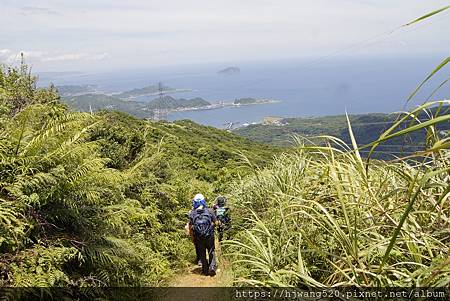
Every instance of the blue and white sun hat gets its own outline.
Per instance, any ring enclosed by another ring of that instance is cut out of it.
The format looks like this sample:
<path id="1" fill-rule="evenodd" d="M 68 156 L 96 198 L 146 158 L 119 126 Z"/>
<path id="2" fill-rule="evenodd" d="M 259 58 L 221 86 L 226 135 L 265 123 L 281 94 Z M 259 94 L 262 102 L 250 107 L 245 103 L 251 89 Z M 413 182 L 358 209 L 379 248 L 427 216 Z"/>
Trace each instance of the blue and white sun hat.
<path id="1" fill-rule="evenodd" d="M 193 199 L 192 202 L 193 209 L 196 209 L 201 206 L 207 207 L 205 197 L 201 194 L 196 194 Z"/>

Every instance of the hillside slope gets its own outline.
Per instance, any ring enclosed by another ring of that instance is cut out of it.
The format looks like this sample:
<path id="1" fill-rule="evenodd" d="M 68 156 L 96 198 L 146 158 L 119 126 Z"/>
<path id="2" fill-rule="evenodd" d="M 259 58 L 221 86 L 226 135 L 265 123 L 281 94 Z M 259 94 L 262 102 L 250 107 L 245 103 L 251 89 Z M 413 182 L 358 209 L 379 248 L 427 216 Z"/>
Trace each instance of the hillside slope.
<path id="1" fill-rule="evenodd" d="M 152 110 L 156 109 L 161 110 L 172 110 L 176 109 L 189 108 L 207 106 L 212 104 L 202 98 L 182 99 L 176 99 L 170 96 L 161 96 L 163 97 L 156 98 L 149 102 L 147 106 L 148 109 Z"/>
<path id="2" fill-rule="evenodd" d="M 111 96 L 103 94 L 93 93 L 86 93 L 88 94 L 71 95 L 62 97 L 62 102 L 68 105 L 71 110 L 82 112 L 96 112 L 101 110 L 125 112 L 138 118 L 154 118 L 156 109 L 167 113 L 174 110 L 203 107 L 211 105 L 212 104 L 202 98 L 182 99 L 176 99 L 170 96 L 165 96 L 156 98 L 150 101 L 142 102 L 143 101 L 130 100 L 127 98 L 120 98 L 116 96 Z"/>
<path id="3" fill-rule="evenodd" d="M 82 112 L 90 112 L 91 110 L 94 112 L 102 110 L 119 111 L 127 113 L 139 118 L 151 118 L 153 115 L 153 113 L 145 109 L 147 104 L 141 102 L 133 101 L 128 101 L 115 97 L 102 94 L 83 94 L 81 95 L 71 96 L 63 98 L 63 102 L 67 105 L 74 110 Z"/>
<path id="4" fill-rule="evenodd" d="M 345 115 L 330 116 L 309 118 L 283 118 L 275 119 L 275 122 L 268 122 L 264 124 L 251 125 L 234 130 L 235 133 L 252 140 L 280 146 L 289 146 L 293 145 L 295 136 L 312 139 L 311 138 L 324 135 L 336 137 L 349 144 L 351 143 L 347 121 Z M 366 145 L 378 139 L 380 135 L 392 126 L 399 114 L 393 114 L 371 113 L 372 114 L 349 115 L 349 118 L 355 138 L 360 146 Z M 423 130 L 408 135 L 389 140 L 381 144 L 377 149 L 376 158 L 389 159 L 398 156 L 406 155 L 424 148 L 426 132 Z M 447 135 L 450 130 L 450 124 L 446 123 L 441 123 L 437 127 L 441 135 Z M 449 106 L 444 106 L 441 110 L 442 115 L 449 111 Z M 426 114 L 422 113 L 417 117 L 425 120 L 429 118 Z M 405 129 L 410 121 L 403 123 L 402 127 Z M 362 155 L 367 154 L 368 150 L 361 150 Z M 316 138 L 315 142 L 319 142 Z"/>
<path id="5" fill-rule="evenodd" d="M 150 145 L 154 148 L 158 148 L 164 158 L 164 164 L 170 166 L 170 169 L 191 179 L 195 179 L 210 184 L 215 193 L 224 192 L 225 184 L 241 173 L 245 172 L 242 166 L 244 156 L 257 165 L 263 165 L 275 154 L 280 152 L 281 148 L 255 142 L 226 131 L 200 125 L 188 120 L 184 120 L 173 122 L 140 120 L 120 112 L 100 112 L 103 121 L 100 126 L 91 132 L 93 139 L 101 139 L 102 151 L 104 155 L 112 160 L 109 165 L 115 168 L 124 168 L 136 155 L 132 158 L 130 153 L 138 153 L 143 150 L 145 144 Z"/>
<path id="6" fill-rule="evenodd" d="M 450 149 L 449 137 L 443 138 L 437 134 L 437 126 L 448 126 L 450 114 L 443 110 L 430 115 L 426 121 L 414 118 L 423 110 L 419 108 L 403 117 L 407 119 L 408 128 L 400 127 L 382 136 L 388 139 L 413 133 L 422 128 L 428 132 L 421 142 L 427 150 L 393 162 L 372 160 L 368 162 L 361 157 L 355 144 L 346 145 L 330 136 L 323 145 L 300 144 L 294 151 L 278 156 L 270 166 L 234 184 L 234 190 L 230 198 L 233 202 L 234 226 L 233 240 L 226 242 L 226 251 L 233 266 L 236 281 L 243 286 L 283 286 L 304 288 L 321 287 L 448 287 L 450 280 L 450 202 Z M 434 105 L 449 105 L 449 101 L 423 104 L 422 109 L 428 109 Z"/>
<path id="7" fill-rule="evenodd" d="M 71 112 L 59 101 L 59 96 L 54 89 L 36 89 L 36 78 L 30 75 L 25 65 L 19 69 L 0 69 L 0 180 L 0 286 L 26 287 L 135 286 L 157 286 L 165 283 L 194 257 L 192 243 L 184 233 L 184 226 L 193 195 L 201 191 L 211 203 L 218 194 L 226 194 L 229 181 L 253 172 L 242 160 L 241 153 L 255 166 L 264 166 L 279 149 L 250 141 L 227 132 L 186 121 L 174 123 L 139 120 L 124 113 L 105 111 L 94 114 Z M 17 294 L 26 292 L 18 289 Z"/>

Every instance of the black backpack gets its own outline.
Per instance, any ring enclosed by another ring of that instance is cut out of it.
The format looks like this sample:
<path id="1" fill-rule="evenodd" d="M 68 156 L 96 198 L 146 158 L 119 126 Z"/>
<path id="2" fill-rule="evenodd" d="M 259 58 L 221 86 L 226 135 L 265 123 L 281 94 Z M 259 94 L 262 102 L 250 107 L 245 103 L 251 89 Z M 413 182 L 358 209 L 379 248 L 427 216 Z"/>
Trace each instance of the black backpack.
<path id="1" fill-rule="evenodd" d="M 207 209 L 199 209 L 201 210 L 197 210 L 196 214 L 193 219 L 193 231 L 196 238 L 206 238 L 210 236 L 210 235 L 214 233 L 211 214 L 209 213 Z"/>

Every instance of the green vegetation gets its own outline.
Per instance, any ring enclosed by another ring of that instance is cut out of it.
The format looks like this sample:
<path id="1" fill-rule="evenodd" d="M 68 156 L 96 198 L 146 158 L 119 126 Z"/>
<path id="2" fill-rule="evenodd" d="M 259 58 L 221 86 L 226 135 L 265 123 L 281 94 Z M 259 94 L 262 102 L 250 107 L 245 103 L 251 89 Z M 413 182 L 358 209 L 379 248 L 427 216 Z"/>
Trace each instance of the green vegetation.
<path id="1" fill-rule="evenodd" d="M 93 85 L 61 85 L 63 86 L 58 86 L 56 87 L 59 94 L 64 97 L 65 96 L 70 96 L 84 94 L 92 93 L 96 91 L 97 86 Z"/>
<path id="2" fill-rule="evenodd" d="M 237 285 L 306 286 L 354 285 L 359 286 L 445 286 L 450 283 L 449 238 L 450 207 L 448 202 L 450 162 L 449 139 L 441 137 L 438 127 L 449 122 L 448 101 L 429 103 L 392 121 L 393 125 L 366 148 L 358 148 L 350 118 L 347 123 L 350 146 L 340 139 L 326 136 L 316 143 L 298 139 L 295 147 L 287 153 L 211 127 L 200 126 L 190 121 L 156 122 L 136 119 L 124 113 L 105 111 L 92 114 L 67 111 L 54 88 L 38 89 L 34 78 L 23 65 L 20 69 L 2 68 L 0 74 L 0 247 L 1 286 L 162 286 L 194 257 L 192 244 L 182 231 L 192 195 L 200 191 L 211 199 L 218 194 L 228 193 L 233 206 L 234 231 L 232 240 L 225 242 L 225 250 L 232 264 Z M 360 152 L 379 147 L 381 142 L 417 132 L 425 130 L 424 150 L 407 159 L 388 162 L 362 159 Z M 279 154 L 271 164 L 273 154 Z"/>
<path id="3" fill-rule="evenodd" d="M 306 139 L 311 139 L 318 136 L 331 136 L 336 137 L 342 140 L 347 144 L 351 144 L 350 136 L 347 122 L 345 114 L 344 115 L 332 116 L 309 118 L 286 118 L 278 119 L 271 124 L 259 124 L 238 128 L 234 132 L 242 136 L 256 141 L 268 143 L 280 146 L 291 146 L 295 144 L 296 137 L 302 137 Z M 360 145 L 366 145 L 376 140 L 385 131 L 394 123 L 399 114 L 374 114 L 350 115 L 349 117 L 353 130 L 356 139 Z M 376 158 L 387 159 L 407 155 L 424 148 L 426 139 L 426 131 L 422 130 L 403 136 L 392 139 L 381 144 L 377 149 Z M 446 124 L 442 123 L 437 126 L 437 130 L 441 136 L 447 135 L 450 130 L 450 124 Z M 428 118 L 424 112 L 417 117 L 424 120 Z M 400 127 L 405 128 L 409 126 L 409 121 L 405 121 Z M 448 112 L 449 107 L 440 108 L 444 114 Z M 363 156 L 368 154 L 368 150 L 361 150 Z"/>
<path id="4" fill-rule="evenodd" d="M 121 93 L 117 95 L 116 96 L 120 98 L 134 98 L 142 96 L 151 95 L 155 95 L 160 92 L 173 92 L 178 91 L 174 88 L 172 88 L 161 84 L 159 85 L 151 85 L 141 88 L 137 88 L 127 91 Z"/>
<path id="5" fill-rule="evenodd" d="M 365 146 L 358 146 L 350 119 L 346 118 L 350 144 L 331 136 L 322 137 L 327 142 L 318 144 L 298 139 L 295 152 L 284 154 L 274 160 L 272 167 L 257 170 L 254 176 L 237 182 L 232 197 L 235 203 L 235 213 L 239 218 L 234 239 L 227 242 L 227 250 L 233 263 L 237 284 L 262 286 L 329 287 L 347 286 L 362 287 L 448 287 L 450 283 L 450 202 L 450 138 L 447 133 L 440 135 L 439 126 L 448 125 L 450 118 L 448 111 L 449 101 L 438 101 L 424 104 L 410 112 L 398 116 L 376 140 Z M 369 160 L 381 144 L 400 137 L 413 135 L 418 131 L 425 131 L 422 142 L 424 148 L 405 157 L 391 162 Z M 421 83 L 408 100 L 438 71 L 448 62 L 448 57 Z M 446 6 L 405 25 L 410 25 L 450 8 Z M 363 159 L 360 151 L 369 149 L 368 159 Z"/>
<path id="6" fill-rule="evenodd" d="M 63 100 L 69 107 L 81 112 L 90 112 L 91 110 L 94 112 L 102 110 L 119 111 L 127 113 L 139 118 L 152 118 L 154 113 L 150 110 L 147 110 L 147 104 L 142 102 L 132 101 L 126 101 L 119 98 L 102 94 L 84 94 L 80 95 L 68 97 L 64 97 Z"/>
<path id="7" fill-rule="evenodd" d="M 260 101 L 256 100 L 258 99 L 251 98 L 247 97 L 249 98 L 242 98 L 234 100 L 234 102 L 233 103 L 237 105 L 238 104 L 243 105 L 259 103 Z"/>
<path id="8" fill-rule="evenodd" d="M 227 250 L 233 262 L 237 285 L 316 287 L 331 286 L 390 286 L 411 287 L 448 286 L 450 282 L 450 227 L 450 205 L 448 201 L 450 168 L 449 138 L 440 138 L 434 125 L 450 121 L 450 115 L 439 109 L 426 121 L 416 118 L 422 110 L 428 109 L 432 104 L 426 104 L 404 117 L 412 122 L 408 128 L 399 127 L 401 119 L 372 145 L 376 146 L 378 142 L 423 128 L 427 131 L 426 151 L 415 155 L 410 161 L 402 160 L 390 163 L 379 161 L 364 162 L 351 130 L 351 146 L 336 138 L 328 137 L 326 145 L 305 145 L 298 139 L 295 152 L 279 156 L 270 167 L 256 171 L 254 176 L 237 182 L 232 197 L 235 214 L 241 219 L 236 222 L 238 229 L 234 239 L 227 242 Z M 437 103 L 442 106 L 450 102 Z"/>
<path id="9" fill-rule="evenodd" d="M 123 113 L 102 111 L 96 114 L 70 112 L 58 101 L 59 97 L 55 89 L 36 89 L 36 78 L 30 76 L 26 66 L 22 65 L 20 69 L 2 67 L 0 71 L 0 264 L 1 275 L 0 286 L 152 286 L 161 285 L 193 257 L 192 244 L 182 231 L 192 195 L 200 191 L 212 199 L 218 192 L 223 193 L 230 180 L 248 174 L 250 170 L 241 166 L 242 155 L 249 157 L 252 164 L 262 165 L 269 161 L 276 149 L 249 141 L 230 133 L 184 121 L 174 123 L 139 120 Z"/>
<path id="10" fill-rule="evenodd" d="M 154 109 L 165 110 L 174 110 L 179 109 L 192 108 L 203 107 L 211 105 L 209 102 L 199 97 L 191 99 L 176 99 L 170 96 L 163 96 L 158 98 L 157 98 L 148 103 L 148 108 L 154 110 Z"/>
<path id="11" fill-rule="evenodd" d="M 450 101 L 437 101 L 423 104 L 412 111 L 394 117 L 374 114 L 347 117 L 344 125 L 341 117 L 327 117 L 328 126 L 337 126 L 336 134 L 349 138 L 341 139 L 331 136 L 295 138 L 295 146 L 281 154 L 281 149 L 251 141 L 231 133 L 185 121 L 172 123 L 140 120 L 121 112 L 101 111 L 94 114 L 67 111 L 54 87 L 36 89 L 36 80 L 23 63 L 19 69 L 0 67 L 0 286 L 25 287 L 34 286 L 91 287 L 114 286 L 162 286 L 194 256 L 192 244 L 183 232 L 192 194 L 201 192 L 211 199 L 218 194 L 227 194 L 232 204 L 233 226 L 232 239 L 224 242 L 224 250 L 230 260 L 236 285 L 316 287 L 333 286 L 375 287 L 386 286 L 413 287 L 445 287 L 450 285 L 450 138 L 447 134 Z M 374 160 L 375 151 L 387 143 L 407 137 L 424 148 L 405 157 L 390 161 Z M 380 119 L 388 120 L 382 133 L 371 132 L 374 141 L 364 141 L 358 123 L 373 123 Z M 308 135 L 312 135 L 324 124 L 314 124 Z M 280 121 L 277 129 L 289 127 Z"/>
<path id="12" fill-rule="evenodd" d="M 121 99 L 114 96 L 110 96 L 102 94 L 83 94 L 64 98 L 63 97 L 63 102 L 73 109 L 80 112 L 94 112 L 102 110 L 125 112 L 138 118 L 153 118 L 154 114 L 154 110 L 162 110 L 168 112 L 181 109 L 202 107 L 210 105 L 210 103 L 201 98 L 185 99 L 176 99 L 170 96 L 165 96 L 157 98 L 149 102 L 141 102 Z"/>
<path id="13" fill-rule="evenodd" d="M 245 97 L 247 98 L 243 98 L 235 99 L 233 102 L 234 105 L 243 105 L 262 104 L 266 104 L 276 102 L 278 102 L 273 100 L 267 99 L 257 99 L 249 97 Z"/>

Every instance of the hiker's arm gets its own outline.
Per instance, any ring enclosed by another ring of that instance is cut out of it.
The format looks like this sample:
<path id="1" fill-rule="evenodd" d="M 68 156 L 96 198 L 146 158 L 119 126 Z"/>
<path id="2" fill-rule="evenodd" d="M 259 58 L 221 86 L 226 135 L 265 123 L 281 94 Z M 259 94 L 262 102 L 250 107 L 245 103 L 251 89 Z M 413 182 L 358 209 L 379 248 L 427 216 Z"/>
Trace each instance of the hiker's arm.
<path id="1" fill-rule="evenodd" d="M 193 226 L 189 224 L 189 234 L 192 240 L 193 242 L 194 240 L 194 235 L 192 227 Z"/>
<path id="2" fill-rule="evenodd" d="M 220 223 L 216 216 L 217 215 L 213 212 L 215 211 L 210 211 L 212 219 L 212 223 L 216 226 L 219 226 Z"/>
<path id="3" fill-rule="evenodd" d="M 189 214 L 189 220 L 186 226 L 188 227 L 189 234 L 192 240 L 193 241 L 194 241 L 194 237 L 193 228 L 192 220 L 191 211 Z"/>

